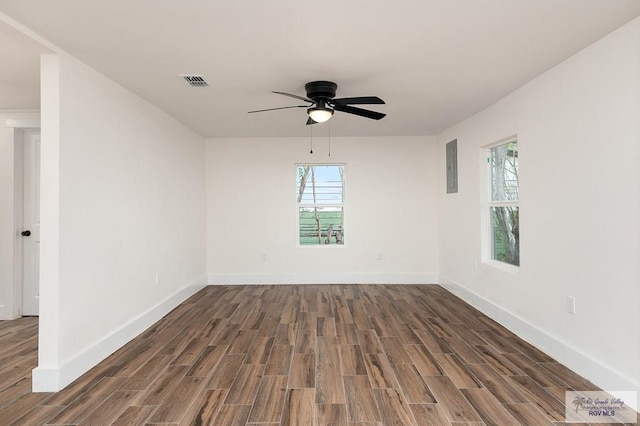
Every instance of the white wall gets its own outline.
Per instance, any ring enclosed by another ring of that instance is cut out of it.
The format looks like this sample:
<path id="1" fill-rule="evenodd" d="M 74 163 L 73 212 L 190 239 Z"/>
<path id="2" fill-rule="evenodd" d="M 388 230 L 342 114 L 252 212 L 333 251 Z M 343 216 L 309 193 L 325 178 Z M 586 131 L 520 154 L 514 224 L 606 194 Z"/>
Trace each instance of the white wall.
<path id="1" fill-rule="evenodd" d="M 42 189 L 41 310 L 39 366 L 34 372 L 34 390 L 51 390 L 62 387 L 140 332 L 190 293 L 189 286 L 205 283 L 205 145 L 203 139 L 142 99 L 69 56 L 44 55 L 42 69 Z M 154 283 L 157 272 L 160 284 Z"/>
<path id="2" fill-rule="evenodd" d="M 444 176 L 445 142 L 458 138 L 460 193 L 447 195 L 440 191 L 440 272 L 443 283 L 573 369 L 608 390 L 640 390 L 640 324 L 639 317 L 640 289 L 639 211 L 640 83 L 640 17 L 537 78 L 489 108 L 439 135 L 440 176 Z M 480 147 L 514 134 L 518 135 L 520 159 L 521 265 L 519 273 L 509 273 L 481 263 L 476 271 L 473 265 L 481 259 L 480 222 L 481 200 L 480 187 L 484 167 L 480 167 Z M 567 296 L 576 297 L 577 314 L 572 316 L 566 309 Z"/>
<path id="3" fill-rule="evenodd" d="M 438 260 L 437 243 L 436 146 L 432 137 L 393 137 L 331 138 L 331 157 L 328 156 L 327 128 L 319 125 L 314 131 L 314 155 L 309 154 L 310 138 L 250 139 L 207 139 L 207 265 L 210 283 L 304 283 L 341 282 L 397 283 L 402 282 L 434 283 L 437 279 Z M 346 163 L 345 245 L 328 247 L 298 247 L 296 220 L 295 166 L 296 162 L 329 163 Z M 376 260 L 377 253 L 381 253 L 381 260 Z"/>
<path id="4" fill-rule="evenodd" d="M 31 122 L 35 123 L 39 122 L 39 114 L 28 112 L 0 112 L 0 320 L 13 319 L 18 315 L 15 303 L 14 285 L 14 264 L 16 263 L 15 248 L 20 246 L 20 241 L 17 233 L 20 229 L 20 218 L 15 217 L 14 211 L 15 187 L 14 175 L 16 171 L 14 167 L 14 161 L 17 145 L 20 141 L 14 140 L 15 130 L 11 122 Z"/>

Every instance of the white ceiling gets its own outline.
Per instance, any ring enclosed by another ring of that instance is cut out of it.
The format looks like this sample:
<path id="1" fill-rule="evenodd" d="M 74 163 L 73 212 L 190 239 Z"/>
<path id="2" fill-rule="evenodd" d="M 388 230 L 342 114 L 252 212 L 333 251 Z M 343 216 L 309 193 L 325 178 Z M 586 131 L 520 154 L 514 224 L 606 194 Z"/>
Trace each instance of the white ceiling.
<path id="1" fill-rule="evenodd" d="M 627 22 L 640 15 L 640 0 L 401 0 L 382 2 L 367 0 L 325 0 L 321 3 L 295 0 L 246 1 L 188 0 L 119 0 L 97 1 L 75 0 L 0 0 L 0 12 L 145 98 L 205 137 L 276 136 L 307 136 L 306 114 L 302 108 L 247 115 L 249 110 L 300 104 L 296 100 L 270 93 L 275 90 L 304 95 L 304 83 L 314 80 L 330 80 L 338 83 L 338 97 L 376 95 L 388 103 L 370 107 L 389 115 L 380 122 L 338 112 L 330 122 L 332 135 L 431 135 L 485 108 L 533 78 Z M 0 109 L 37 108 L 37 53 L 46 49 L 2 25 L 0 32 Z M 204 88 L 191 88 L 177 75 L 186 73 L 203 74 L 211 86 Z"/>

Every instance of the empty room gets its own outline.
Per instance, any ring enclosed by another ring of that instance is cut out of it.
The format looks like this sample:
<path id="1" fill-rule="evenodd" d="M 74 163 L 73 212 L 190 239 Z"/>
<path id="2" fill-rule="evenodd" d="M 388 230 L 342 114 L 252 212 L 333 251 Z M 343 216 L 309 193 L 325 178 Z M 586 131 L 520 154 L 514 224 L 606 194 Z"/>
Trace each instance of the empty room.
<path id="1" fill-rule="evenodd" d="M 362 1 L 311 3 L 282 0 L 273 2 L 161 1 L 0 0 L 0 425 L 452 425 L 637 424 L 640 363 L 640 2 L 636 0 L 403 0 L 387 4 Z"/>

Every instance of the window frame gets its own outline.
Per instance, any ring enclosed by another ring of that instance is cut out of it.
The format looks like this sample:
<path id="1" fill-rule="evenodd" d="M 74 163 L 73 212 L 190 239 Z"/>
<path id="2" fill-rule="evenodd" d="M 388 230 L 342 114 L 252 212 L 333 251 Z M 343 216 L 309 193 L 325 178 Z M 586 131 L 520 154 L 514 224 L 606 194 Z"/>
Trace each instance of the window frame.
<path id="1" fill-rule="evenodd" d="M 344 239 L 344 232 L 347 227 L 347 215 L 346 213 L 347 199 L 346 195 L 347 191 L 347 164 L 340 162 L 324 162 L 320 163 L 302 162 L 296 162 L 294 165 L 294 193 L 296 197 L 295 202 L 296 227 L 295 234 L 297 247 L 302 248 L 345 247 L 348 240 Z M 342 167 L 342 203 L 300 203 L 297 201 L 298 189 L 298 166 L 309 166 L 314 167 L 331 166 Z M 302 244 L 300 241 L 300 208 L 310 207 L 311 208 L 316 207 L 322 208 L 323 207 L 342 207 L 343 241 L 341 244 L 334 243 L 330 244 Z"/>
<path id="2" fill-rule="evenodd" d="M 482 147 L 481 150 L 480 161 L 484 165 L 480 168 L 485 170 L 485 178 L 483 181 L 481 211 L 482 235 L 481 259 L 482 263 L 494 267 L 498 269 L 516 274 L 520 272 L 521 262 L 521 257 L 518 258 L 518 265 L 499 260 L 494 258 L 494 238 L 492 218 L 492 209 L 496 207 L 516 207 L 518 210 L 518 226 L 520 229 L 520 163 L 519 159 L 520 145 L 520 141 L 517 135 L 514 135 Z M 492 177 L 493 171 L 492 156 L 491 149 L 514 142 L 518 144 L 518 196 L 517 200 L 493 200 L 493 184 Z M 518 242 L 518 251 L 520 248 L 520 243 Z"/>

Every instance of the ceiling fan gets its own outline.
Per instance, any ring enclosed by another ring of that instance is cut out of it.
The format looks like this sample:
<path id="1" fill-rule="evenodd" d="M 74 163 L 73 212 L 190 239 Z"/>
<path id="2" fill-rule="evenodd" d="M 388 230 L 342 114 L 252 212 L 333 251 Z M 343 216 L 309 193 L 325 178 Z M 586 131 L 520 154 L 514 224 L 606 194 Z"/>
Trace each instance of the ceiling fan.
<path id="1" fill-rule="evenodd" d="M 386 116 L 386 114 L 351 106 L 352 105 L 385 104 L 383 100 L 375 96 L 340 98 L 335 98 L 337 83 L 326 81 L 314 81 L 305 84 L 306 97 L 278 91 L 272 91 L 274 93 L 294 98 L 307 102 L 309 104 L 249 111 L 249 113 L 253 113 L 294 108 L 307 108 L 307 112 L 309 116 L 306 124 L 310 125 L 324 122 L 330 119 L 335 111 L 339 111 L 372 119 L 379 120 Z"/>

